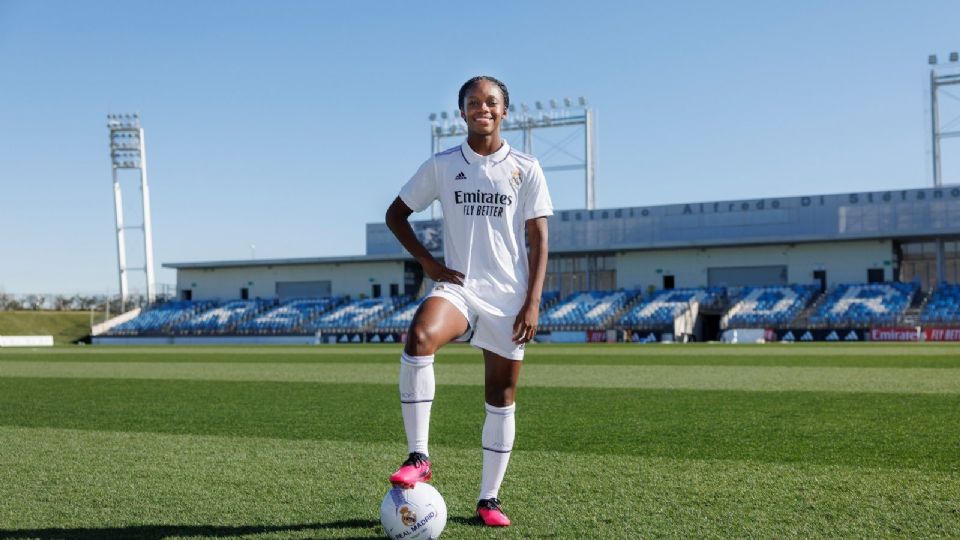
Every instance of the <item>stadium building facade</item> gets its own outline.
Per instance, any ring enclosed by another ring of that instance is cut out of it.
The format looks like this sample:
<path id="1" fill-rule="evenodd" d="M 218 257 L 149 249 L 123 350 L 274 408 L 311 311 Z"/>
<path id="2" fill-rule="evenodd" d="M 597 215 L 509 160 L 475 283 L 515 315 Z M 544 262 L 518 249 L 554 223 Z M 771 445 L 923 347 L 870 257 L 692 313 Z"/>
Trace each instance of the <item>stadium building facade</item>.
<path id="1" fill-rule="evenodd" d="M 537 341 L 761 341 L 960 340 L 960 186 L 937 188 L 603 209 L 558 211 L 551 221 L 548 269 Z M 367 224 L 366 255 L 341 257 L 169 263 L 177 272 L 179 298 L 151 305 L 104 323 L 92 336 L 93 343 L 394 343 L 401 341 L 429 284 L 420 265 L 407 254 L 383 223 Z M 443 220 L 413 222 L 412 226 L 422 243 L 438 257 L 443 253 Z"/>
<path id="2" fill-rule="evenodd" d="M 840 283 L 917 282 L 922 290 L 933 290 L 941 282 L 960 282 L 960 186 L 933 188 L 603 209 L 558 211 L 550 222 L 550 257 L 545 290 L 566 294 L 581 290 L 632 289 L 647 291 L 691 287 L 735 287 L 798 284 L 815 284 L 822 290 Z M 421 295 L 427 286 L 420 265 L 409 256 L 383 223 L 367 224 L 365 256 L 164 263 L 164 267 L 176 269 L 178 296 L 184 300 L 318 297 L 323 296 L 378 297 Z M 443 219 L 413 222 L 418 238 L 437 256 L 443 255 Z"/>

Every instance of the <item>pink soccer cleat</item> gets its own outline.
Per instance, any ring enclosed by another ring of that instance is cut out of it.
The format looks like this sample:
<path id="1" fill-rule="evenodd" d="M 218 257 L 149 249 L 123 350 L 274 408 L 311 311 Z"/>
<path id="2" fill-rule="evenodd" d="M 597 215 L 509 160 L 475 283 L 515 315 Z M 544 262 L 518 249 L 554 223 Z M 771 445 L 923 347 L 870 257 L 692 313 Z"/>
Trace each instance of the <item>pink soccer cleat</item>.
<path id="1" fill-rule="evenodd" d="M 478 500 L 476 515 L 485 526 L 494 527 L 506 527 L 510 525 L 511 521 L 505 514 L 502 509 L 500 500 L 496 498 Z"/>
<path id="2" fill-rule="evenodd" d="M 405 489 L 413 489 L 417 482 L 426 482 L 430 480 L 432 476 L 432 470 L 430 461 L 426 455 L 418 452 L 414 452 L 409 454 L 408 458 L 396 472 L 391 475 L 390 480 L 392 485 Z"/>

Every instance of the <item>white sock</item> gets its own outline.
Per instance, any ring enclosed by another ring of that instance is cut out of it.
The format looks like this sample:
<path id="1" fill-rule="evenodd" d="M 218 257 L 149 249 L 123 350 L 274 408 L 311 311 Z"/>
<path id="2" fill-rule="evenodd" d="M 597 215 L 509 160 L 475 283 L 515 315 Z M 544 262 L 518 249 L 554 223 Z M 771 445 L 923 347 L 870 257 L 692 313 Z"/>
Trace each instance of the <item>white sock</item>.
<path id="1" fill-rule="evenodd" d="M 435 356 L 411 356 L 404 352 L 401 357 L 400 378 L 399 385 L 402 415 L 408 444 L 409 453 L 418 452 L 428 455 L 428 449 L 429 427 L 431 408 L 435 392 L 435 382 L 433 364 Z"/>
<path id="2" fill-rule="evenodd" d="M 513 404 L 506 407 L 495 407 L 489 404 L 485 404 L 486 416 L 482 434 L 483 461 L 480 499 L 496 498 L 507 468 L 515 436 L 515 425 L 514 412 L 517 405 Z"/>

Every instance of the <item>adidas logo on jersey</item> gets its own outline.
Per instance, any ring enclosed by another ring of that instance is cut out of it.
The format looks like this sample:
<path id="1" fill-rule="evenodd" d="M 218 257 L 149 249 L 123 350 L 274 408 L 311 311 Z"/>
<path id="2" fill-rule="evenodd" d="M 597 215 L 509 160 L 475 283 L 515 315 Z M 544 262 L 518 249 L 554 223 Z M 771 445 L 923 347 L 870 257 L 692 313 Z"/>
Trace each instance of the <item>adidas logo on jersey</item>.
<path id="1" fill-rule="evenodd" d="M 464 180 L 467 178 L 465 174 L 461 171 L 455 178 L 455 180 Z"/>

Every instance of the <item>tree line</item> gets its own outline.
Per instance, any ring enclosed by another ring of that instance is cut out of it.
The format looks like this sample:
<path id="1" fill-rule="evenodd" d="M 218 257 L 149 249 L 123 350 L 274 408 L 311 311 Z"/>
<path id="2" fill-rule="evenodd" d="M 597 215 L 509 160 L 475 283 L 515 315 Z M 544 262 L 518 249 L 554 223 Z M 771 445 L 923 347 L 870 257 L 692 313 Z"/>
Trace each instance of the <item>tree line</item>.
<path id="1" fill-rule="evenodd" d="M 121 300 L 119 295 L 86 295 L 76 294 L 72 295 L 58 294 L 26 294 L 18 295 L 0 291 L 0 311 L 39 311 L 43 310 L 56 311 L 106 311 L 119 314 L 121 310 Z M 129 296 L 123 307 L 127 310 L 145 305 L 145 297 L 138 295 Z"/>

